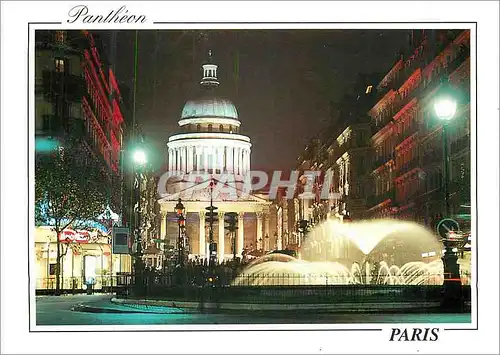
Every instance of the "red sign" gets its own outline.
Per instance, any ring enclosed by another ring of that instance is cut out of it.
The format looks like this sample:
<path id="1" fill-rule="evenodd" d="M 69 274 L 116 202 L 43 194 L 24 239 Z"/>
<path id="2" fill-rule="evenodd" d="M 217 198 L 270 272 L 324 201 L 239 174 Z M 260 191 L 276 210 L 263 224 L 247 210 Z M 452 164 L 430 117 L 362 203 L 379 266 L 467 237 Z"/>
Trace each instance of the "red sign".
<path id="1" fill-rule="evenodd" d="M 59 235 L 59 239 L 61 242 L 65 242 L 88 243 L 90 238 L 90 233 L 87 231 L 83 230 L 77 231 L 68 229 L 64 229 Z"/>

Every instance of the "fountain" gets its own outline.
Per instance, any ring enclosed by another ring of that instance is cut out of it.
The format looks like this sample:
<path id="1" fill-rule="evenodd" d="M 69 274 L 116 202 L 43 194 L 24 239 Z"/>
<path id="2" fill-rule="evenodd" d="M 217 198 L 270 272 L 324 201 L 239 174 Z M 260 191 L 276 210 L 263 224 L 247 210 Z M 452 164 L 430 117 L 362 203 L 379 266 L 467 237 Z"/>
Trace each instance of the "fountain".
<path id="1" fill-rule="evenodd" d="M 441 260 L 443 246 L 429 230 L 415 223 L 395 220 L 371 220 L 343 224 L 336 221 L 326 221 L 315 227 L 308 235 L 300 250 L 300 259 L 281 254 L 270 254 L 257 259 L 244 269 L 236 278 L 232 284 L 253 286 L 268 285 L 335 285 L 358 284 L 399 285 L 441 285 L 443 281 L 443 264 Z M 470 265 L 460 260 L 462 270 L 467 274 Z M 470 284 L 469 276 L 462 278 L 462 284 Z"/>

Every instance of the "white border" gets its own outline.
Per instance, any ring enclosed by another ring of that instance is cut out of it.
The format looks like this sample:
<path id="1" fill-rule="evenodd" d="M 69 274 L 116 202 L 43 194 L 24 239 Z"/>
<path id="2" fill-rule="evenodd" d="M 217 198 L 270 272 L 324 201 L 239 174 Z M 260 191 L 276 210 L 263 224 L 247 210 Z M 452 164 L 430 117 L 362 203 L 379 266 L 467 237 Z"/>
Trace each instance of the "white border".
<path id="1" fill-rule="evenodd" d="M 475 126 L 475 89 L 471 89 L 472 150 L 472 184 L 473 204 L 476 184 L 474 177 L 475 157 L 475 131 L 479 129 L 479 151 L 484 153 L 477 157 L 480 171 L 479 197 L 481 216 L 479 220 L 481 272 L 481 292 L 479 296 L 479 331 L 442 331 L 439 343 L 387 343 L 390 325 L 333 325 L 328 328 L 384 328 L 382 332 L 325 332 L 184 333 L 113 333 L 111 342 L 109 333 L 94 333 L 90 336 L 95 347 L 87 348 L 81 334 L 27 333 L 28 312 L 27 308 L 26 277 L 28 271 L 24 259 L 25 248 L 33 242 L 26 243 L 26 163 L 22 163 L 26 156 L 26 75 L 27 21 L 65 21 L 68 9 L 77 3 L 52 2 L 8 3 L 2 2 L 2 216 L 2 352 L 85 352 L 90 351 L 123 353 L 138 352 L 274 352 L 300 353 L 321 352 L 379 352 L 383 353 L 452 351 L 456 353 L 485 352 L 493 348 L 481 348 L 498 338 L 498 320 L 493 324 L 493 315 L 498 316 L 498 198 L 498 169 L 498 4 L 481 2 L 410 2 L 405 4 L 389 2 L 344 3 L 336 2 L 258 2 L 254 3 L 208 2 L 167 3 L 93 2 L 87 4 L 97 12 L 108 11 L 124 4 L 133 12 L 145 14 L 149 19 L 159 21 L 203 21 L 211 8 L 210 21 L 358 21 L 478 21 L 479 79 L 479 126 Z M 468 24 L 365 24 L 256 24 L 163 25 L 149 23 L 128 28 L 278 28 L 439 28 L 467 28 Z M 475 32 L 471 31 L 471 84 L 475 84 Z M 269 326 L 252 325 L 248 326 L 218 326 L 218 329 L 263 329 Z M 82 28 L 82 25 L 70 26 L 64 23 L 60 26 L 50 25 L 32 26 L 32 33 L 35 28 Z M 213 329 L 213 326 L 177 326 L 178 329 Z M 468 328 L 463 325 L 435 324 L 440 328 Z M 88 29 L 112 29 L 110 25 L 92 25 Z M 34 325 L 35 303 L 31 298 L 32 321 Z M 70 327 L 74 330 L 89 330 L 96 327 Z M 301 328 L 305 327 L 280 325 L 272 328 Z M 32 49 L 31 53 L 30 74 L 34 74 Z M 30 221 L 33 221 L 33 204 L 30 200 Z M 209 346 L 214 338 L 218 338 L 217 348 Z M 116 330 L 117 327 L 99 327 L 98 330 Z M 473 273 L 475 273 L 476 258 L 473 252 Z M 325 329 L 327 325 L 315 325 L 311 327 Z M 33 116 L 33 102 L 30 102 L 30 115 Z M 31 184 L 30 196 L 35 195 Z M 477 319 L 474 306 L 473 321 Z M 33 93 L 33 79 L 29 87 Z M 137 336 L 141 341 L 130 341 Z M 33 152 L 33 139 L 29 147 Z M 30 247 L 30 259 L 34 256 Z M 53 345 L 56 338 L 59 346 Z M 29 162 L 33 164 L 33 153 Z M 149 325 L 148 330 L 157 328 Z"/>

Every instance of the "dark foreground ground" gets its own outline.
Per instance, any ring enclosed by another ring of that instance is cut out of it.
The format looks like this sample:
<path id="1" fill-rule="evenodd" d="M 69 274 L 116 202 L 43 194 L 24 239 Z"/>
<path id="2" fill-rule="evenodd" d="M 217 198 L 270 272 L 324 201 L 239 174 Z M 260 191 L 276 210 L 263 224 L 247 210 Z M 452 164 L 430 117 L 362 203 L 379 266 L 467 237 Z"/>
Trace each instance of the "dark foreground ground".
<path id="1" fill-rule="evenodd" d="M 154 325 L 207 324 L 307 324 L 315 323 L 332 324 L 373 323 L 471 323 L 471 314 L 421 314 L 417 313 L 405 314 L 368 314 L 356 313 L 342 314 L 299 312 L 288 313 L 276 312 L 260 312 L 216 313 L 184 312 L 178 309 L 165 309 L 169 314 L 139 313 L 116 313 L 82 312 L 71 310 L 76 305 L 82 305 L 90 309 L 97 310 L 102 308 L 117 312 L 138 312 L 130 307 L 117 305 L 110 302 L 112 295 L 74 295 L 57 297 L 49 296 L 40 296 L 36 298 L 36 325 L 141 325 L 150 324 Z"/>

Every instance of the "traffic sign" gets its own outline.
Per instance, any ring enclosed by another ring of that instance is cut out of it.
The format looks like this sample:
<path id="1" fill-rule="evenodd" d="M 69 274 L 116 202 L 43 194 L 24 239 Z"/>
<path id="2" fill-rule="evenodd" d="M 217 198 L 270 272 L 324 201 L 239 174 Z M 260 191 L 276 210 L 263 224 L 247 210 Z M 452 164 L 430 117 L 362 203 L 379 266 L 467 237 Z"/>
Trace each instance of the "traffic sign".
<path id="1" fill-rule="evenodd" d="M 450 233 L 451 232 L 456 232 L 460 231 L 460 228 L 458 222 L 453 219 L 449 218 L 444 218 L 446 219 L 443 219 L 438 223 L 436 228 L 437 232 L 442 238 L 446 238 Z"/>
<path id="2" fill-rule="evenodd" d="M 113 227 L 112 250 L 113 254 L 130 254 L 129 244 L 130 240 L 130 233 L 129 228 L 123 227 Z"/>

